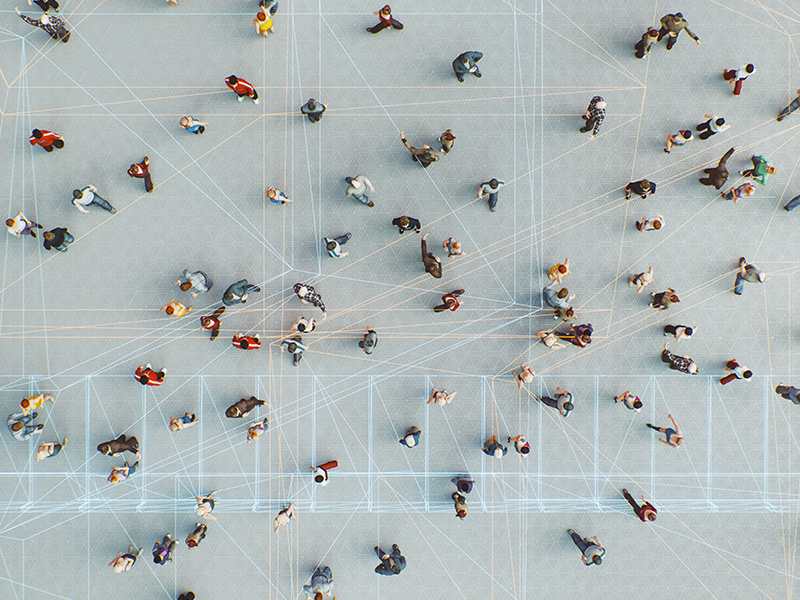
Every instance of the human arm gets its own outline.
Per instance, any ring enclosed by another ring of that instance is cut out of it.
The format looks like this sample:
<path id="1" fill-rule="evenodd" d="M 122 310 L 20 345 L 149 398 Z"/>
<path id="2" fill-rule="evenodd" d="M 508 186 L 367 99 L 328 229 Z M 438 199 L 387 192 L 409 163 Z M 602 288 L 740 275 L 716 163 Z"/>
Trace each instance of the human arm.
<path id="1" fill-rule="evenodd" d="M 602 544 L 596 535 L 591 538 L 594 540 L 598 548 L 603 549 L 605 549 L 604 548 Z"/>
<path id="2" fill-rule="evenodd" d="M 677 434 L 682 436 L 682 432 L 680 428 L 675 421 L 671 414 L 668 414 L 668 418 L 670 419 L 672 423 L 675 428 Z"/>
<path id="3" fill-rule="evenodd" d="M 368 178 L 364 177 L 363 178 L 363 182 L 370 190 L 370 191 L 374 193 L 375 192 L 375 188 L 373 186 L 371 182 Z"/>
<path id="4" fill-rule="evenodd" d="M 426 403 L 429 404 L 434 402 L 434 397 L 437 391 L 435 387 L 431 393 L 431 394 Z"/>
<path id="5" fill-rule="evenodd" d="M 119 551 L 117 555 L 109 564 L 109 566 L 114 566 L 117 560 L 121 557 L 122 553 L 120 552 Z"/>
<path id="6" fill-rule="evenodd" d="M 684 31 L 693 39 L 695 40 L 697 46 L 699 47 L 700 43 L 699 37 L 691 31 L 688 27 L 684 27 Z"/>

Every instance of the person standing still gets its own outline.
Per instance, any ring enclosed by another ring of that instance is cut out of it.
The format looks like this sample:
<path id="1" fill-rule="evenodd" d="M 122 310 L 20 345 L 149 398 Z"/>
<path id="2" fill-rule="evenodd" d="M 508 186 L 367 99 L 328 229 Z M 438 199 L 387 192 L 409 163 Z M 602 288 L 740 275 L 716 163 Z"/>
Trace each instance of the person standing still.
<path id="1" fill-rule="evenodd" d="M 488 201 L 489 208 L 492 212 L 496 212 L 496 207 L 498 199 L 498 194 L 500 187 L 504 186 L 505 182 L 493 178 L 493 179 L 484 182 L 479 185 L 479 189 L 477 197 L 479 199 L 487 195 L 489 196 Z"/>

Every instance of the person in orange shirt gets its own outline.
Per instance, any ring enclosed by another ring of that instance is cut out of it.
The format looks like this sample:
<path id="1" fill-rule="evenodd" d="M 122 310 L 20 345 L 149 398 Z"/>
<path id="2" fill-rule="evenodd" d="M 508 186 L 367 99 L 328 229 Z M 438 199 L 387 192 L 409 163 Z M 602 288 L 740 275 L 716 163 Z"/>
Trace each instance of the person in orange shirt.
<path id="1" fill-rule="evenodd" d="M 49 394 L 38 394 L 22 400 L 20 406 L 24 414 L 26 415 L 30 412 L 43 407 L 45 402 L 50 401 L 53 405 L 55 402 L 54 397 Z"/>
<path id="2" fill-rule="evenodd" d="M 160 311 L 164 311 L 168 315 L 176 317 L 182 317 L 188 314 L 192 310 L 193 306 L 185 307 L 181 302 L 177 302 L 171 299 L 170 302 L 160 309 Z"/>
<path id="3" fill-rule="evenodd" d="M 32 146 L 38 145 L 48 152 L 52 152 L 54 148 L 62 149 L 64 146 L 64 142 L 62 136 L 46 130 L 34 129 L 29 140 Z"/>
<path id="4" fill-rule="evenodd" d="M 247 336 L 242 333 L 237 333 L 232 339 L 232 345 L 243 350 L 252 350 L 259 349 L 261 346 L 259 335 L 251 336 Z"/>

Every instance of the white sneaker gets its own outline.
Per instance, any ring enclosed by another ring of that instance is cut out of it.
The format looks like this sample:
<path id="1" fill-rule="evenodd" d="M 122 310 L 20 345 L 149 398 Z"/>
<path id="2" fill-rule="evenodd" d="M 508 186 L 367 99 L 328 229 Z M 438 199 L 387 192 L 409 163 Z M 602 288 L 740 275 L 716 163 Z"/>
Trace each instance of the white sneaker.
<path id="1" fill-rule="evenodd" d="M 239 96 L 238 100 L 239 102 L 243 102 L 244 98 L 244 96 Z"/>
<path id="2" fill-rule="evenodd" d="M 256 99 L 252 101 L 255 103 L 253 104 L 258 105 L 260 101 L 259 99 Z"/>

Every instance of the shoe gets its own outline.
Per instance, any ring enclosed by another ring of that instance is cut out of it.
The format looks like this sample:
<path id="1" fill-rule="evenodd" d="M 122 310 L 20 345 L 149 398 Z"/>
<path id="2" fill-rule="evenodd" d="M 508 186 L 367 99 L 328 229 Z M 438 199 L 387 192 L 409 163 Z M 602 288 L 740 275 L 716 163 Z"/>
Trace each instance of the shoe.
<path id="1" fill-rule="evenodd" d="M 580 131 L 580 132 L 585 133 L 589 131 L 589 130 L 585 128 L 581 128 Z"/>
<path id="2" fill-rule="evenodd" d="M 143 164 L 146 166 L 150 165 L 149 164 L 149 157 L 145 156 L 143 160 Z"/>
<path id="3" fill-rule="evenodd" d="M 256 293 L 261 292 L 261 288 L 259 287 L 258 287 L 253 290 L 253 293 Z"/>
<path id="4" fill-rule="evenodd" d="M 112 208 L 110 212 L 113 214 L 115 214 L 117 212 L 115 208 Z"/>
<path id="5" fill-rule="evenodd" d="M 636 221 L 636 226 L 637 230 L 642 231 L 642 226 L 640 222 Z"/>
<path id="6" fill-rule="evenodd" d="M 464 81 L 463 77 L 459 76 L 457 76 L 458 81 L 462 83 L 464 82 Z"/>
<path id="7" fill-rule="evenodd" d="M 37 236 L 36 232 L 34 231 L 30 231 L 30 235 L 34 238 L 38 237 Z"/>
<path id="8" fill-rule="evenodd" d="M 196 414 L 192 414 L 191 417 L 193 422 L 194 421 L 196 420 Z"/>
<path id="9" fill-rule="evenodd" d="M 627 489 L 623 488 L 622 491 L 623 494 L 628 494 L 628 493 Z"/>
<path id="10" fill-rule="evenodd" d="M 162 367 L 161 372 L 165 374 L 167 373 L 167 369 L 166 368 L 163 368 Z"/>
<path id="11" fill-rule="evenodd" d="M 575 533 L 574 530 L 570 529 L 567 530 L 570 535 L 574 534 Z"/>
<path id="12" fill-rule="evenodd" d="M 33 419 L 36 419 L 38 416 L 38 412 L 33 412 L 32 415 Z"/>
<path id="13" fill-rule="evenodd" d="M 364 343 L 363 341 L 359 341 L 358 344 L 359 348 L 364 348 Z"/>
<path id="14" fill-rule="evenodd" d="M 152 369 L 152 367 L 150 363 L 147 363 L 145 367 L 147 369 Z"/>
<path id="15" fill-rule="evenodd" d="M 373 206 L 374 208 L 374 202 L 370 201 L 370 204 L 369 202 L 368 207 L 372 208 Z"/>
<path id="16" fill-rule="evenodd" d="M 458 290 L 451 292 L 452 294 L 453 295 L 457 296 L 461 295 L 465 293 L 465 290 L 461 289 L 462 290 Z"/>
<path id="17" fill-rule="evenodd" d="M 478 78 L 482 77 L 482 74 L 480 73 L 475 73 L 474 75 Z"/>
<path id="18" fill-rule="evenodd" d="M 656 293 L 652 292 L 651 291 L 650 296 L 654 298 L 655 294 Z"/>
<path id="19" fill-rule="evenodd" d="M 238 101 L 239 103 L 243 102 L 244 98 L 244 96 L 239 96 Z"/>
<path id="20" fill-rule="evenodd" d="M 630 199 L 630 193 L 626 193 L 625 198 L 626 200 Z"/>
<path id="21" fill-rule="evenodd" d="M 293 364 L 294 366 L 298 366 L 302 357 L 301 354 L 298 353 L 293 355 Z"/>
<path id="22" fill-rule="evenodd" d="M 253 99 L 253 103 L 256 105 L 258 105 L 260 101 L 259 99 L 255 99 L 254 101 Z"/>
<path id="23" fill-rule="evenodd" d="M 37 226 L 39 229 L 43 229 L 43 226 L 39 224 L 37 224 Z"/>
<path id="24" fill-rule="evenodd" d="M 664 152 L 668 154 L 670 153 L 670 151 L 666 149 L 664 149 Z"/>

